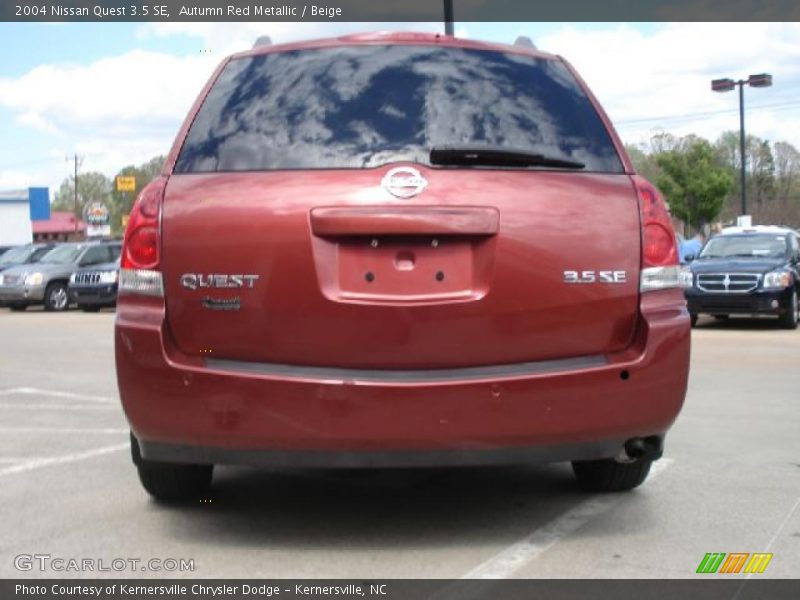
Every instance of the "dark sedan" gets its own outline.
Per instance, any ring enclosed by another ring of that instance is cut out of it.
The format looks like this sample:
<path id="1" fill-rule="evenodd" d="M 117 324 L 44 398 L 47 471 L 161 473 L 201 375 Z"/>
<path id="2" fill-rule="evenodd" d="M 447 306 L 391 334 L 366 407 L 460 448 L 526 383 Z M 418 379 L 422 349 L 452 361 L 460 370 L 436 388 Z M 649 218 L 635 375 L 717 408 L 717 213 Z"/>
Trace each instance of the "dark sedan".
<path id="1" fill-rule="evenodd" d="M 725 319 L 732 315 L 776 315 L 782 328 L 796 329 L 798 325 L 798 292 L 800 288 L 800 252 L 797 233 L 788 229 L 769 226 L 759 226 L 747 228 L 729 228 L 707 241 L 697 258 L 680 274 L 693 325 L 699 314 L 709 314 L 719 319 Z"/>

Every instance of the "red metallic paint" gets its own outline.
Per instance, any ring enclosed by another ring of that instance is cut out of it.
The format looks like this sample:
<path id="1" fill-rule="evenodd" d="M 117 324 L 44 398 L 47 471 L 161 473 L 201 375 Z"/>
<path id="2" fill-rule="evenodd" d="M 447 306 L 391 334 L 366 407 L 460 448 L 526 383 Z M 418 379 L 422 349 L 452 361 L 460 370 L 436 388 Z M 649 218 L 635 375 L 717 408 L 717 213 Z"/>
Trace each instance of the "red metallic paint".
<path id="1" fill-rule="evenodd" d="M 168 182 L 163 210 L 163 270 L 169 326 L 179 349 L 195 355 L 208 348 L 223 358 L 288 364 L 367 368 L 433 368 L 513 363 L 620 351 L 629 344 L 636 322 L 641 243 L 637 197 L 628 175 L 435 168 L 414 165 L 430 182 L 423 193 L 412 199 L 396 199 L 379 185 L 388 168 L 317 171 L 173 175 Z M 339 239 L 312 235 L 309 213 L 317 207 L 384 207 L 413 215 L 428 207 L 484 207 L 488 204 L 501 215 L 497 235 L 454 236 L 461 244 L 441 235 L 439 248 L 431 249 L 432 236 L 398 236 L 398 250 L 420 255 L 415 270 L 397 273 L 391 257 L 374 266 L 376 279 L 371 285 L 354 285 L 367 271 L 345 271 L 358 266 L 356 244 L 367 258 L 373 254 L 369 236 L 337 245 Z M 253 289 L 188 290 L 179 284 L 183 273 L 248 273 L 261 275 Z M 625 270 L 629 279 L 623 284 L 565 285 L 564 270 Z M 241 311 L 214 314 L 202 306 L 201 299 L 210 295 L 219 299 L 241 298 Z M 439 283 L 430 274 L 442 269 L 446 279 Z M 398 278 L 404 280 L 406 295 L 401 294 Z"/>
<path id="2" fill-rule="evenodd" d="M 178 444 L 259 450 L 278 449 L 323 449 L 340 450 L 465 448 L 550 445 L 651 435 L 665 432 L 676 418 L 684 400 L 688 370 L 690 328 L 680 289 L 646 294 L 642 300 L 642 319 L 633 343 L 621 352 L 607 354 L 608 366 L 524 377 L 461 382 L 415 384 L 398 382 L 376 384 L 292 379 L 227 373 L 206 368 L 201 357 L 187 357 L 174 347 L 164 326 L 164 308 L 157 300 L 128 296 L 117 308 L 116 347 L 119 386 L 124 409 L 134 432 L 140 439 Z M 630 373 L 626 381 L 619 376 L 624 369 Z"/>
<path id="3" fill-rule="evenodd" d="M 461 235 L 478 236 L 493 235 L 498 232 L 499 220 L 499 212 L 496 208 L 484 207 L 476 207 L 400 206 L 393 209 L 382 204 L 378 206 L 349 208 L 339 207 L 325 207 L 315 208 L 310 211 L 311 231 L 315 236 L 344 236 L 407 235 L 417 236 L 428 235 Z"/>

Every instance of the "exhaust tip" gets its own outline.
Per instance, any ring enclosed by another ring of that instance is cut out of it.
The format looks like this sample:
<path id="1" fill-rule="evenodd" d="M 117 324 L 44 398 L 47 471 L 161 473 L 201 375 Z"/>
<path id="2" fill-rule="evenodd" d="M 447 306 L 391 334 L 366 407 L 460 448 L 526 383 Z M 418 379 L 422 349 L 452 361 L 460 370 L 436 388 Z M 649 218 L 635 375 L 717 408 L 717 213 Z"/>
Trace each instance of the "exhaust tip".
<path id="1" fill-rule="evenodd" d="M 663 453 L 663 436 L 648 436 L 642 437 L 632 438 L 626 441 L 623 446 L 617 459 L 618 462 L 632 462 L 641 459 L 652 460 L 656 460 L 662 457 Z"/>

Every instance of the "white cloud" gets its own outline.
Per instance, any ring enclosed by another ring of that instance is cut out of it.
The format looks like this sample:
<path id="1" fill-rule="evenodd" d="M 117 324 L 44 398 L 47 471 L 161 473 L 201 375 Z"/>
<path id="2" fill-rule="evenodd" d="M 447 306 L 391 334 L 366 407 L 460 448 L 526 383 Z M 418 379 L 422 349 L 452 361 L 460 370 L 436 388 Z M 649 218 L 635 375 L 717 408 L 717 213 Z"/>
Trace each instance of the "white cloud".
<path id="1" fill-rule="evenodd" d="M 800 23 L 678 23 L 666 25 L 648 36 L 627 25 L 588 32 L 569 25 L 536 41 L 542 49 L 564 55 L 578 70 L 593 90 L 626 141 L 641 141 L 654 129 L 663 129 L 679 135 L 695 133 L 714 140 L 722 131 L 738 129 L 738 99 L 735 92 L 721 94 L 710 91 L 710 80 L 721 77 L 744 78 L 750 74 L 768 72 L 774 75 L 774 87 L 765 89 L 745 88 L 747 132 L 775 141 L 786 140 L 800 147 L 800 43 Z M 643 120 L 655 117 L 671 117 L 696 113 L 714 113 L 696 117 Z M 771 104 L 783 105 L 769 110 L 756 107 Z"/>
<path id="2" fill-rule="evenodd" d="M 136 128 L 136 123 L 143 119 L 145 125 L 172 120 L 186 112 L 189 105 L 210 73 L 217 59 L 202 55 L 181 57 L 139 50 L 134 50 L 123 55 L 103 59 L 87 65 L 39 66 L 16 80 L 0 80 L 0 104 L 24 113 L 29 124 L 46 123 L 63 133 L 73 133 L 97 126 L 111 127 L 117 132 Z"/>
<path id="3" fill-rule="evenodd" d="M 18 124 L 29 126 L 41 132 L 52 134 L 57 132 L 57 129 L 54 124 L 49 121 L 39 112 L 30 111 L 21 114 L 17 120 Z"/>
<path id="4" fill-rule="evenodd" d="M 55 145 L 86 155 L 84 168 L 112 175 L 123 166 L 144 161 L 155 155 L 167 152 L 181 121 L 219 59 L 205 55 L 179 57 L 165 54 L 134 50 L 123 55 L 106 58 L 84 65 L 42 65 L 13 80 L 0 80 L 0 105 L 18 113 L 17 122 L 49 135 Z M 52 187 L 57 186 L 69 172 L 55 162 L 44 182 Z M 29 184 L 41 184 L 41 171 L 31 171 Z"/>
<path id="5" fill-rule="evenodd" d="M 9 169 L 0 169 L 0 190 L 20 190 L 43 185 L 42 182 L 49 182 L 54 170 L 52 166 L 56 161 L 48 161 L 50 165 L 44 165 L 40 168 L 32 167 Z M 51 184 L 51 198 L 54 189 Z"/>
<path id="6" fill-rule="evenodd" d="M 143 39 L 151 36 L 162 37 L 185 35 L 200 38 L 205 49 L 220 57 L 250 48 L 258 37 L 267 35 L 274 44 L 352 34 L 366 31 L 397 30 L 441 32 L 443 25 L 439 23 L 344 23 L 329 24 L 322 22 L 294 22 L 278 23 L 262 22 L 226 23 L 211 23 L 189 22 L 183 23 L 160 22 L 146 24 L 139 28 L 137 35 Z"/>
<path id="7" fill-rule="evenodd" d="M 112 177 L 123 166 L 144 162 L 156 155 L 168 152 L 181 123 L 195 99 L 219 62 L 229 54 L 249 49 L 259 35 L 269 35 L 275 43 L 360 32 L 364 30 L 364 23 L 153 23 L 139 27 L 137 37 L 186 35 L 198 38 L 198 52 L 182 56 L 136 49 L 121 55 L 108 57 L 86 64 L 44 64 L 15 79 L 0 79 L 0 107 L 9 108 L 17 114 L 17 123 L 51 135 L 55 144 L 85 156 L 82 169 L 103 172 Z M 28 179 L 18 170 L 0 180 L 0 188 L 13 184 L 58 186 L 71 172 L 56 162 L 49 171 L 31 170 Z M 440 31 L 439 23 L 401 24 L 400 29 Z M 398 29 L 398 24 L 371 23 L 370 29 Z"/>

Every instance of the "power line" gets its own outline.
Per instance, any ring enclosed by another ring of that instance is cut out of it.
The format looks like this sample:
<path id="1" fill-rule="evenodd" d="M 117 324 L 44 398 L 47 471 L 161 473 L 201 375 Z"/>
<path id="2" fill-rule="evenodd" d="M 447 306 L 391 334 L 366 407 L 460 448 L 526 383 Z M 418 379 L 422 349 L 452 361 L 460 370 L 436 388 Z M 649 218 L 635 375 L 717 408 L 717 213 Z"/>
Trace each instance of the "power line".
<path id="1" fill-rule="evenodd" d="M 63 160 L 59 157 L 51 157 L 45 158 L 35 159 L 2 165 L 0 165 L 0 169 L 8 169 L 17 167 L 21 166 L 25 166 L 39 164 L 47 162 L 53 162 Z"/>
<path id="2" fill-rule="evenodd" d="M 28 160 L 0 165 L 0 169 L 6 169 L 24 166 L 40 164 L 47 162 L 60 162 L 64 159 L 60 157 L 35 158 Z M 83 158 L 89 158 L 103 156 L 98 153 L 93 153 L 91 154 L 83 154 Z M 67 156 L 67 160 L 69 160 L 70 156 Z"/>
<path id="3" fill-rule="evenodd" d="M 699 112 L 695 113 L 686 113 L 682 115 L 668 115 L 657 117 L 651 117 L 623 120 L 615 121 L 615 125 L 622 125 L 653 122 L 656 121 L 665 122 L 689 120 L 723 114 L 737 113 L 739 109 L 722 109 L 720 110 Z M 748 107 L 748 112 L 766 109 L 771 109 L 776 111 L 791 110 L 800 107 L 800 101 L 794 101 L 790 102 L 758 105 Z"/>

